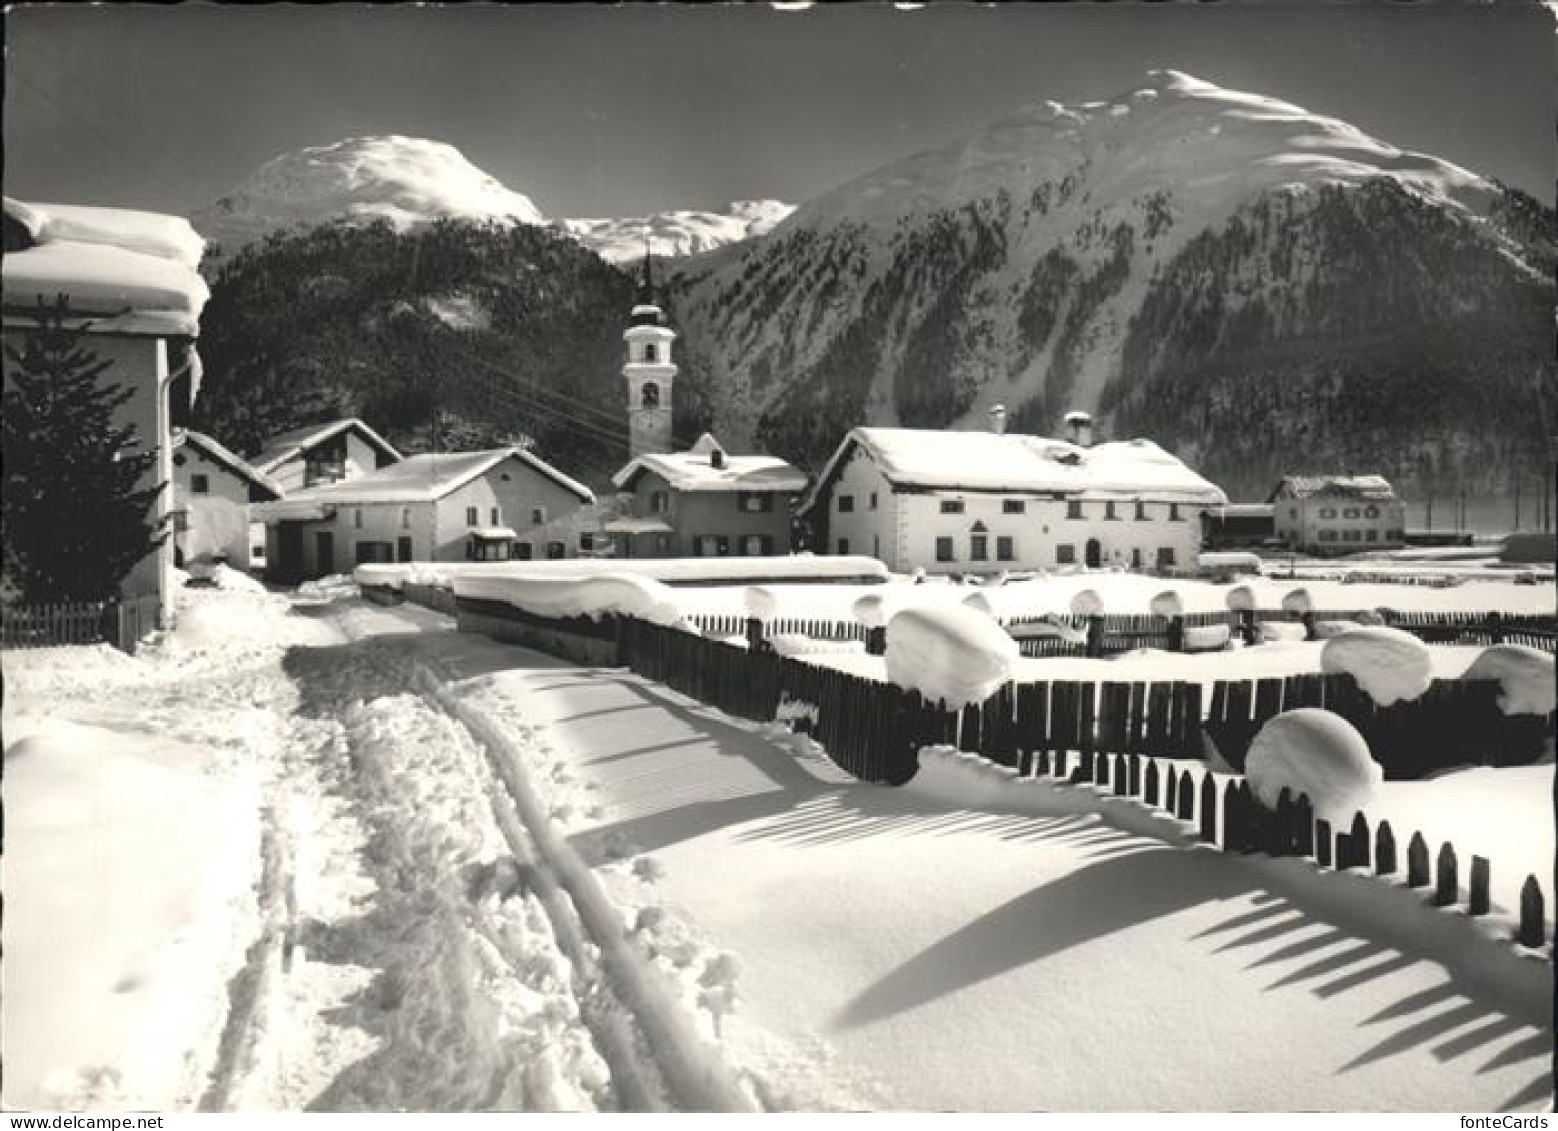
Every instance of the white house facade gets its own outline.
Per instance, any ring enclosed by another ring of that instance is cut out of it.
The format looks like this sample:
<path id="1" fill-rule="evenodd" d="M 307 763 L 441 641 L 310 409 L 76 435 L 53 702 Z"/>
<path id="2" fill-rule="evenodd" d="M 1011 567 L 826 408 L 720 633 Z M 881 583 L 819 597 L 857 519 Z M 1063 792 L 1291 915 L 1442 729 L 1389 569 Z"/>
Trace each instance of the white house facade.
<path id="1" fill-rule="evenodd" d="M 484 560 L 577 557 L 582 534 L 593 527 L 594 493 L 523 449 L 507 448 L 480 452 L 413 456 L 367 475 L 298 492 L 255 509 L 266 524 L 267 578 L 285 584 L 346 571 L 365 562 Z"/>
<path id="2" fill-rule="evenodd" d="M 251 521 L 251 504 L 273 501 L 282 497 L 279 487 L 214 439 L 196 431 L 179 431 L 173 437 L 174 540 L 178 562 L 183 568 L 210 564 L 220 560 L 237 569 L 247 570 L 264 565 L 264 527 Z"/>
<path id="3" fill-rule="evenodd" d="M 972 573 L 1063 568 L 1073 566 L 1169 569 L 1193 567 L 1200 547 L 1202 510 L 1227 503 L 1223 492 L 1147 439 L 1087 446 L 1025 435 L 859 427 L 848 435 L 818 480 L 804 507 L 821 553 L 872 555 L 896 572 Z"/>
<path id="4" fill-rule="evenodd" d="M 1276 486 L 1268 500 L 1273 509 L 1275 537 L 1293 549 L 1307 553 L 1334 555 L 1404 546 L 1405 506 L 1388 481 L 1379 475 L 1332 476 L 1287 476 Z"/>
<path id="5" fill-rule="evenodd" d="M 363 477 L 402 459 L 401 454 L 381 436 L 360 419 L 349 418 L 300 428 L 273 437 L 250 461 L 256 470 L 270 479 L 286 494 L 335 482 Z"/>

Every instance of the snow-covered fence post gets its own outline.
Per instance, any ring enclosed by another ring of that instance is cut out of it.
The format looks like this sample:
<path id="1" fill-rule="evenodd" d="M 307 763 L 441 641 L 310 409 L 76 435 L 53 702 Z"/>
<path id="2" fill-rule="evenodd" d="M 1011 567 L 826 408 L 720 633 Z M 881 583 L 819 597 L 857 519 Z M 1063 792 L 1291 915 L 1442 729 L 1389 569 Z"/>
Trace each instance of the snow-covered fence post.
<path id="1" fill-rule="evenodd" d="M 1133 797 L 1141 797 L 1141 755 L 1132 752 L 1129 756 L 1128 765 L 1128 783 L 1129 795 Z"/>
<path id="2" fill-rule="evenodd" d="M 1293 851 L 1295 855 L 1302 857 L 1310 857 L 1314 855 L 1315 847 L 1315 830 L 1312 804 L 1307 794 L 1300 793 L 1294 803 L 1294 824 Z"/>
<path id="3" fill-rule="evenodd" d="M 1468 889 L 1468 913 L 1473 916 L 1486 915 L 1490 909 L 1490 861 L 1485 857 L 1473 855 L 1470 866 Z"/>
<path id="4" fill-rule="evenodd" d="M 1441 846 L 1436 863 L 1436 880 L 1433 904 L 1441 907 L 1454 905 L 1458 899 L 1458 862 L 1452 845 L 1445 841 Z"/>
<path id="5" fill-rule="evenodd" d="M 1322 867 L 1331 867 L 1333 863 L 1333 834 L 1330 822 L 1322 818 L 1316 820 L 1314 826 L 1315 848 L 1314 857 L 1318 865 Z"/>
<path id="6" fill-rule="evenodd" d="M 1345 838 L 1346 846 L 1346 860 L 1339 862 L 1339 868 L 1368 867 L 1370 863 L 1370 853 L 1372 840 L 1368 821 L 1360 809 L 1355 814 L 1349 831 Z"/>
<path id="7" fill-rule="evenodd" d="M 1392 829 L 1388 821 L 1382 821 L 1376 831 L 1374 871 L 1379 876 L 1393 875 L 1398 869 L 1397 848 Z"/>
<path id="8" fill-rule="evenodd" d="M 879 656 L 886 653 L 886 623 L 884 599 L 881 594 L 867 594 L 856 600 L 852 607 L 852 616 L 865 628 L 866 634 L 865 642 L 867 654 Z"/>
<path id="9" fill-rule="evenodd" d="M 1172 652 L 1183 652 L 1185 648 L 1185 629 L 1183 603 L 1178 593 L 1171 589 L 1158 594 L 1150 601 L 1150 608 L 1154 615 L 1167 621 L 1167 631 L 1166 650 Z"/>
<path id="10" fill-rule="evenodd" d="M 1199 836 L 1203 840 L 1210 843 L 1217 843 L 1217 794 L 1215 781 L 1210 773 L 1205 773 L 1200 788 Z M 1224 811 L 1224 824 L 1226 829 L 1231 811 L 1225 800 Z"/>
<path id="11" fill-rule="evenodd" d="M 1157 807 L 1159 803 L 1159 771 L 1156 761 L 1149 759 L 1145 773 L 1143 798 L 1147 805 Z"/>
<path id="12" fill-rule="evenodd" d="M 1073 615 L 1087 618 L 1085 655 L 1090 658 L 1101 658 L 1104 653 L 1104 646 L 1106 634 L 1103 601 L 1094 589 L 1084 589 L 1073 596 L 1070 603 L 1070 609 Z"/>
<path id="13" fill-rule="evenodd" d="M 1176 817 L 1183 820 L 1191 820 L 1194 816 L 1194 787 L 1189 770 L 1180 775 L 1176 809 Z"/>
<path id="14" fill-rule="evenodd" d="M 1409 887 L 1420 888 L 1428 885 L 1430 876 L 1428 846 L 1420 832 L 1414 832 L 1408 847 L 1408 873 L 1407 882 Z"/>
<path id="15" fill-rule="evenodd" d="M 1306 632 L 1305 639 L 1311 641 L 1318 639 L 1317 631 L 1312 599 L 1306 588 L 1300 588 L 1291 591 L 1283 598 L 1282 607 L 1285 612 L 1301 621 L 1305 627 Z"/>
<path id="16" fill-rule="evenodd" d="M 1516 940 L 1520 945 L 1531 948 L 1540 948 L 1546 940 L 1544 898 L 1536 876 L 1529 874 L 1520 892 L 1520 917 Z"/>
<path id="17" fill-rule="evenodd" d="M 1240 585 L 1229 590 L 1225 597 L 1225 602 L 1228 608 L 1233 614 L 1234 623 L 1232 627 L 1242 639 L 1246 646 L 1253 646 L 1260 643 L 1260 635 L 1253 592 L 1248 586 Z"/>

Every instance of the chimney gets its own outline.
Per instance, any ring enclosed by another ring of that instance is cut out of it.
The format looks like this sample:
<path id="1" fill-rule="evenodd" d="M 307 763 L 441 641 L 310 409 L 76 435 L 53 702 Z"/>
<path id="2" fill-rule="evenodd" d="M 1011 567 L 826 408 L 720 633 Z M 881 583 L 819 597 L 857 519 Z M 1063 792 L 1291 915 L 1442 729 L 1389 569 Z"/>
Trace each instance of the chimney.
<path id="1" fill-rule="evenodd" d="M 991 430 L 995 435 L 1004 435 L 1006 429 L 1007 411 L 1004 404 L 995 404 L 989 410 Z"/>
<path id="2" fill-rule="evenodd" d="M 1087 412 L 1074 411 L 1067 414 L 1064 419 L 1070 442 L 1079 447 L 1090 447 L 1093 441 L 1093 419 Z"/>

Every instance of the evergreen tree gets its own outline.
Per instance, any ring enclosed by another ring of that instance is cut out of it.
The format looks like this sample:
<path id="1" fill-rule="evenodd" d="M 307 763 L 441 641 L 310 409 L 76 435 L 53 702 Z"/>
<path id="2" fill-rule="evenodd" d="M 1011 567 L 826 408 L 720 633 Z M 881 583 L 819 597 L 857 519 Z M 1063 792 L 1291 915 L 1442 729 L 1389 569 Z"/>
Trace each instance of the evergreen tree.
<path id="1" fill-rule="evenodd" d="M 25 603 L 108 600 L 117 594 L 119 583 L 135 564 L 163 543 L 167 535 L 148 515 L 163 486 L 141 487 L 142 476 L 157 460 L 155 448 L 139 448 L 134 426 L 115 424 L 115 414 L 133 395 L 133 389 L 100 380 L 110 364 L 83 346 L 84 331 L 67 327 L 68 303 L 63 295 L 52 309 L 40 300 L 36 316 L 40 327 L 4 344 L 6 376 L 0 427 L 0 448 L 4 454 L 3 484 L 4 568 L 8 584 Z"/>

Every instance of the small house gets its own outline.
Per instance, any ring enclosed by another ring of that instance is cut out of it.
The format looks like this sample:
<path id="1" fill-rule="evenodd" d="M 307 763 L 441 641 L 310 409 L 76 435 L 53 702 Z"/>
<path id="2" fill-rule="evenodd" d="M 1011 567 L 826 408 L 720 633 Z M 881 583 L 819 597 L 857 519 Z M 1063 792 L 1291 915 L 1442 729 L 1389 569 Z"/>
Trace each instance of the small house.
<path id="1" fill-rule="evenodd" d="M 1275 487 L 1267 501 L 1273 506 L 1275 536 L 1293 551 L 1319 555 L 1333 555 L 1404 546 L 1405 504 L 1397 497 L 1389 481 L 1378 475 L 1285 476 Z"/>
<path id="2" fill-rule="evenodd" d="M 803 472 L 779 458 L 763 455 L 731 455 L 707 432 L 687 451 L 673 454 L 645 453 L 634 458 L 612 478 L 621 495 L 618 515 L 603 524 L 604 533 L 613 540 L 616 556 L 626 558 L 760 556 L 790 553 L 792 507 L 808 481 Z"/>
<path id="3" fill-rule="evenodd" d="M 1091 419 L 1073 413 L 1071 441 L 1005 433 L 1003 416 L 994 432 L 862 427 L 850 431 L 824 469 L 802 507 L 820 552 L 874 556 L 896 572 L 971 573 L 1075 567 L 1192 568 L 1200 547 L 1203 510 L 1227 505 L 1225 493 L 1149 440 L 1091 444 Z"/>
<path id="4" fill-rule="evenodd" d="M 527 451 L 515 447 L 476 452 L 415 455 L 359 476 L 289 493 L 284 499 L 255 508 L 266 525 L 267 578 L 285 585 L 337 573 L 367 562 L 554 559 L 578 556 L 582 538 L 593 526 L 594 493 Z"/>
<path id="5" fill-rule="evenodd" d="M 251 523 L 250 505 L 273 501 L 283 496 L 279 486 L 214 439 L 197 431 L 179 430 L 172 438 L 175 564 L 187 569 L 223 562 L 241 571 L 264 567 L 264 525 Z"/>
<path id="6" fill-rule="evenodd" d="M 284 494 L 363 476 L 402 459 L 401 454 L 381 436 L 360 419 L 349 418 L 295 429 L 272 438 L 250 461 L 255 469 L 278 485 Z"/>

